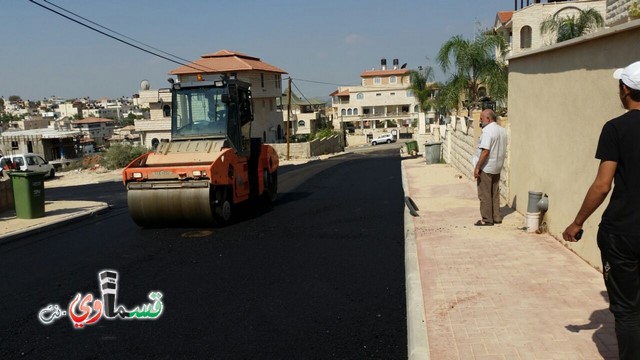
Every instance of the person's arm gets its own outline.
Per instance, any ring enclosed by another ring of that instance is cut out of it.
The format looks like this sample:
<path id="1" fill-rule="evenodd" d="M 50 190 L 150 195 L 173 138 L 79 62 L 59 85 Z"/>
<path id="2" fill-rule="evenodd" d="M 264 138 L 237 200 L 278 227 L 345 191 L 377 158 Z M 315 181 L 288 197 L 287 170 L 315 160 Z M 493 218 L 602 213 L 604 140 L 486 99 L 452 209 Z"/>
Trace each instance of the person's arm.
<path id="1" fill-rule="evenodd" d="M 612 184 L 618 162 L 612 161 L 601 161 L 595 180 L 586 193 L 583 203 L 574 220 L 565 230 L 562 234 L 564 241 L 574 242 L 576 241 L 575 236 L 582 228 L 584 223 L 589 217 L 603 202 L 611 189 Z"/>
<path id="2" fill-rule="evenodd" d="M 482 149 L 479 157 L 478 161 L 474 170 L 474 178 L 479 178 L 481 169 L 484 164 L 485 164 L 489 157 L 490 151 L 487 149 Z"/>

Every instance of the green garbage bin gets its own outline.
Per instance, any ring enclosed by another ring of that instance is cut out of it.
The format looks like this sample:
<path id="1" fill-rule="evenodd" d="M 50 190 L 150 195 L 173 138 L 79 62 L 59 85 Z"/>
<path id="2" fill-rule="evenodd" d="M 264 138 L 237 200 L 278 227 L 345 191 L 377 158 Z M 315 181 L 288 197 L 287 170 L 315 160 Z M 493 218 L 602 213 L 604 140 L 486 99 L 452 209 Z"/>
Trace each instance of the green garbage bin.
<path id="1" fill-rule="evenodd" d="M 413 156 L 417 155 L 418 151 L 418 145 L 417 141 L 409 141 L 407 142 L 406 143 L 408 155 L 409 154 Z"/>
<path id="2" fill-rule="evenodd" d="M 13 171 L 9 173 L 12 183 L 14 201 L 16 212 L 16 218 L 31 219 L 43 217 L 45 213 L 44 200 L 45 193 L 44 190 L 44 173 L 25 171 Z"/>

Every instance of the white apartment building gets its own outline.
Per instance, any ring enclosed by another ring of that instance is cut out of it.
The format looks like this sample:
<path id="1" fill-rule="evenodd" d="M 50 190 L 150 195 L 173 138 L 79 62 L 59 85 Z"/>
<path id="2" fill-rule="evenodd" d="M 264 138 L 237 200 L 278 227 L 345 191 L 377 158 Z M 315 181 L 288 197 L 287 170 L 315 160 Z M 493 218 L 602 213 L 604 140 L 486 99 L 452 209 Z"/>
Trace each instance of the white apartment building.
<path id="1" fill-rule="evenodd" d="M 86 118 L 86 119 L 74 121 L 71 123 L 73 128 L 81 131 L 86 141 L 94 141 L 98 145 L 103 145 L 109 142 L 107 140 L 113 136 L 115 125 L 115 121 L 110 119 L 100 118 Z"/>
<path id="2" fill-rule="evenodd" d="M 150 89 L 150 85 L 147 81 L 142 81 L 138 97 L 134 98 L 139 108 L 145 109 L 149 109 L 149 119 L 134 120 L 135 132 L 140 135 L 140 143 L 144 146 L 155 149 L 161 142 L 168 142 L 171 138 L 171 94 L 168 88 L 169 83 L 167 81 L 167 88 L 161 89 Z"/>
<path id="3" fill-rule="evenodd" d="M 351 133 L 362 133 L 372 135 L 387 132 L 397 135 L 404 133 L 413 133 L 420 119 L 424 119 L 417 100 L 409 89 L 410 85 L 410 70 L 405 68 L 407 64 L 400 66 L 397 58 L 393 60 L 393 66 L 388 69 L 386 59 L 382 59 L 380 69 L 365 70 L 361 75 L 361 85 L 340 87 L 331 94 L 334 127 L 344 129 Z"/>
<path id="4" fill-rule="evenodd" d="M 286 137 L 286 125 L 289 120 L 289 135 L 293 136 L 300 135 L 309 135 L 317 131 L 319 127 L 326 125 L 326 115 L 325 111 L 326 103 L 322 100 L 313 98 L 309 99 L 300 97 L 291 91 L 291 98 L 290 115 L 288 106 L 289 90 L 287 88 L 282 95 L 280 107 L 282 111 L 283 121 L 285 125 L 284 133 L 281 137 Z"/>
<path id="5" fill-rule="evenodd" d="M 572 16 L 577 14 L 578 10 L 585 10 L 592 8 L 600 12 L 604 19 L 606 16 L 606 12 L 607 0 L 548 0 L 544 2 L 541 0 L 515 0 L 515 11 L 501 11 L 497 13 L 494 25 L 494 29 L 504 37 L 508 42 L 510 46 L 510 50 L 506 57 L 514 56 L 524 52 L 533 50 L 556 43 L 556 39 L 554 34 L 542 34 L 540 29 L 543 21 L 557 14 L 559 16 Z M 520 2 L 520 8 L 517 7 Z"/>

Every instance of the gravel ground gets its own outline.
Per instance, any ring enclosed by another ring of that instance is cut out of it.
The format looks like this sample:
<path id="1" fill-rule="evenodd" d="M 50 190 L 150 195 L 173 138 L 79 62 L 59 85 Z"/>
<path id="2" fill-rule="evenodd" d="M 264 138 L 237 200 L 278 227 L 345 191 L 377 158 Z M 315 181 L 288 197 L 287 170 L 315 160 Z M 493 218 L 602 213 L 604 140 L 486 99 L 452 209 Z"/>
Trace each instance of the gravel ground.
<path id="1" fill-rule="evenodd" d="M 99 167 L 95 169 L 71 170 L 72 171 L 57 172 L 54 179 L 45 180 L 45 188 L 50 188 L 90 184 L 108 181 L 122 181 L 122 169 L 114 170 L 109 170 Z"/>

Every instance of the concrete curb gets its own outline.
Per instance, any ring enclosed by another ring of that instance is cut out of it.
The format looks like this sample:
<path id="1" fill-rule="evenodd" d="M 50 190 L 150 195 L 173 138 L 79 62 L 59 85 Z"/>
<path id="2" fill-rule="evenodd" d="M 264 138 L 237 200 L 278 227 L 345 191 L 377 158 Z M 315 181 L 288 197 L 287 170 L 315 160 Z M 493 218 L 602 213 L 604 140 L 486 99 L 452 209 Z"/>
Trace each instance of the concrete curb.
<path id="1" fill-rule="evenodd" d="M 407 330 L 408 359 L 415 360 L 430 360 L 428 336 L 427 332 L 422 288 L 415 239 L 415 228 L 413 220 L 409 210 L 405 206 L 404 216 L 405 238 L 405 268 L 406 286 Z M 401 161 L 402 183 L 405 195 L 409 197 L 409 188 L 404 163 Z"/>
<path id="2" fill-rule="evenodd" d="M 80 211 L 61 218 L 28 227 L 7 233 L 0 235 L 0 245 L 1 245 L 15 241 L 31 235 L 39 234 L 76 221 L 102 213 L 110 209 L 109 205 L 106 203 L 102 203 L 89 210 Z"/>

